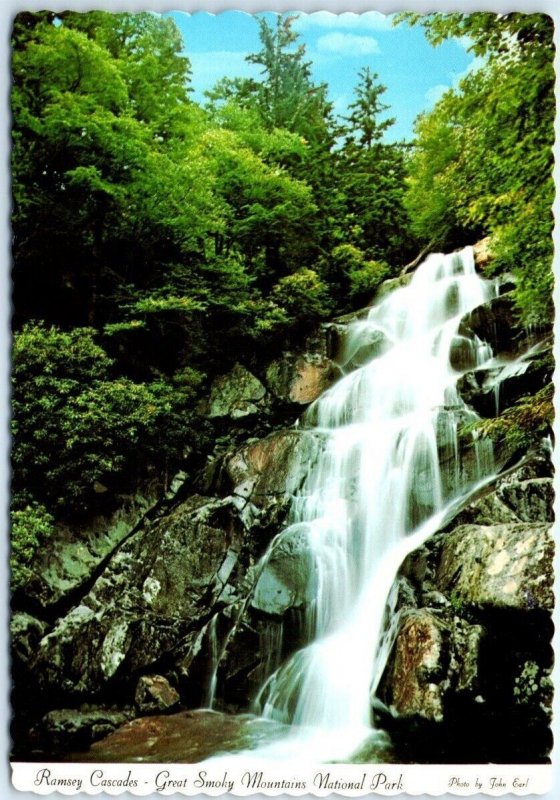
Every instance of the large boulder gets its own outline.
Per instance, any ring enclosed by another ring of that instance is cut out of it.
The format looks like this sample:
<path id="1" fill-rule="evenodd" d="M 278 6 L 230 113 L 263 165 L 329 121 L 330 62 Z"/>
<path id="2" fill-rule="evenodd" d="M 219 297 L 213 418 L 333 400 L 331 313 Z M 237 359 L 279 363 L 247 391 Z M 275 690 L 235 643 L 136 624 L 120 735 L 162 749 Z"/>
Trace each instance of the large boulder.
<path id="1" fill-rule="evenodd" d="M 172 655 L 192 630 L 202 626 L 205 617 L 216 603 L 225 601 L 233 595 L 230 582 L 242 545 L 243 531 L 236 518 L 231 500 L 217 500 L 194 496 L 179 505 L 159 522 L 131 536 L 112 558 L 89 592 L 40 642 L 34 669 L 40 684 L 54 695 L 77 696 L 103 692 L 117 681 L 127 685 L 151 666 Z"/>
<path id="2" fill-rule="evenodd" d="M 274 527 L 279 528 L 286 516 L 292 497 L 302 485 L 317 456 L 322 439 L 311 431 L 294 428 L 277 432 L 262 439 L 252 441 L 224 457 L 219 488 L 224 493 L 232 495 L 245 525 L 249 527 L 259 527 L 259 521 L 269 530 Z"/>
<path id="3" fill-rule="evenodd" d="M 479 306 L 465 315 L 459 324 L 459 334 L 471 339 L 475 337 L 491 345 L 494 353 L 518 353 L 527 346 L 527 332 L 519 325 L 511 296 L 504 294 L 493 299 L 489 302 Z"/>
<path id="4" fill-rule="evenodd" d="M 252 608 L 272 616 L 282 616 L 289 610 L 302 608 L 313 599 L 313 572 L 314 566 L 306 526 L 301 524 L 291 526 L 281 533 L 264 558 L 259 570 L 256 585 L 251 601 Z"/>
<path id="5" fill-rule="evenodd" d="M 138 681 L 135 692 L 135 704 L 139 712 L 143 714 L 160 712 L 171 710 L 179 704 L 180 698 L 179 694 L 166 678 L 160 675 L 143 675 Z"/>
<path id="6" fill-rule="evenodd" d="M 235 421 L 257 414 L 262 406 L 266 393 L 266 389 L 260 381 L 248 370 L 242 364 L 236 363 L 228 373 L 215 378 L 211 386 L 206 408 L 206 414 L 210 419 L 225 418 Z"/>
<path id="7" fill-rule="evenodd" d="M 444 539 L 435 578 L 436 585 L 446 596 L 453 596 L 456 603 L 483 608 L 511 608 L 521 610 L 537 608 L 551 610 L 553 606 L 553 580 L 552 563 L 554 547 L 549 524 L 506 523 L 492 526 L 464 525 L 457 528 Z"/>
<path id="8" fill-rule="evenodd" d="M 333 382 L 339 376 L 339 370 L 330 358 L 319 353 L 308 352 L 296 353 L 287 351 L 270 363 L 266 370 L 266 383 L 273 395 L 279 400 L 302 407 L 308 405 L 318 398 Z"/>
<path id="9" fill-rule="evenodd" d="M 131 709 L 121 709 L 94 707 L 86 707 L 82 709 L 59 709 L 46 713 L 34 727 L 30 737 L 36 751 L 50 755 L 57 754 L 67 755 L 71 751 L 87 750 L 91 744 L 107 736 L 131 719 L 134 715 Z"/>
<path id="10" fill-rule="evenodd" d="M 391 712 L 402 717 L 420 717 L 426 720 L 440 722 L 444 720 L 446 703 L 451 693 L 462 692 L 477 693 L 478 660 L 482 631 L 481 625 L 472 625 L 465 621 L 441 612 L 423 608 L 406 610 L 402 614 L 398 633 L 380 694 L 381 699 L 389 706 Z"/>
<path id="11" fill-rule="evenodd" d="M 524 396 L 536 393 L 551 381 L 554 367 L 552 352 L 552 345 L 549 339 L 545 339 L 521 352 L 516 358 L 507 359 L 499 358 L 493 360 L 490 364 L 473 370 L 473 364 L 466 364 L 465 368 L 470 370 L 459 379 L 457 386 L 459 392 L 464 401 L 484 417 L 492 417 L 513 405 Z"/>
<path id="12" fill-rule="evenodd" d="M 471 496 L 470 500 L 455 507 L 455 517 L 406 558 L 399 570 L 394 642 L 372 704 L 392 733 L 397 751 L 406 759 L 434 761 L 483 760 L 514 762 L 527 757 L 536 762 L 546 761 L 551 744 L 550 726 L 552 693 L 550 675 L 554 659 L 551 645 L 553 596 L 552 483 L 550 461 L 543 450 Z M 530 745 L 521 745 L 516 732 L 521 729 L 530 731 Z"/>

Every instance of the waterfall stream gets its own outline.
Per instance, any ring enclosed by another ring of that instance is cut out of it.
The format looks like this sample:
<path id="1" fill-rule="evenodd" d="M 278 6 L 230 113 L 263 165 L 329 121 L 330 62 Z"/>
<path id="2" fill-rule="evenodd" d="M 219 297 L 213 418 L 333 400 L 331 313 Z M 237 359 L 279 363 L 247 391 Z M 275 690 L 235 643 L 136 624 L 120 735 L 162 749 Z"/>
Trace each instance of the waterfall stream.
<path id="1" fill-rule="evenodd" d="M 370 309 L 367 318 L 349 324 L 339 359 L 344 375 L 311 406 L 300 423 L 304 433 L 320 440 L 319 452 L 293 502 L 287 526 L 275 542 L 291 536 L 305 542 L 309 568 L 305 630 L 309 644 L 294 653 L 267 677 L 257 697 L 257 711 L 266 718 L 290 724 L 293 735 L 256 754 L 266 758 L 304 757 L 318 760 L 347 759 L 371 732 L 372 692 L 380 678 L 396 632 L 386 608 L 397 570 L 404 558 L 438 528 L 448 505 L 493 472 L 491 446 L 485 441 L 472 441 L 469 465 L 462 463 L 458 427 L 478 418 L 457 395 L 456 382 L 463 372 L 492 358 L 489 346 L 458 331 L 462 316 L 494 296 L 494 285 L 477 275 L 471 248 L 449 255 L 433 254 L 418 268 L 408 286 L 397 289 Z"/>

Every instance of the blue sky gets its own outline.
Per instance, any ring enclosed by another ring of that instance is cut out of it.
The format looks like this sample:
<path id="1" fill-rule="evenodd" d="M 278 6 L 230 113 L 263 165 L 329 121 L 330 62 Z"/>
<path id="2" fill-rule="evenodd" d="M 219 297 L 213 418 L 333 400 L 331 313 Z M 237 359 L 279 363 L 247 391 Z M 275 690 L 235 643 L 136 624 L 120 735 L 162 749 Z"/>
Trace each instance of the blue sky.
<path id="1" fill-rule="evenodd" d="M 465 73 L 476 65 L 473 55 L 467 52 L 468 41 L 450 40 L 435 48 L 427 43 L 422 28 L 412 28 L 403 24 L 394 28 L 389 17 L 376 12 L 333 14 L 325 11 L 311 14 L 301 14 L 294 26 L 306 47 L 307 57 L 312 63 L 312 75 L 315 82 L 326 82 L 329 87 L 329 98 L 334 104 L 334 112 L 344 114 L 352 98 L 359 70 L 368 65 L 388 89 L 382 99 L 391 106 L 389 114 L 398 120 L 386 134 L 388 140 L 410 139 L 412 135 L 414 118 L 422 111 L 431 108 L 446 88 L 455 85 Z M 170 14 L 181 30 L 185 44 L 185 52 L 191 60 L 192 72 L 193 100 L 204 102 L 203 91 L 212 87 L 221 77 L 258 77 L 260 67 L 247 63 L 244 56 L 260 49 L 257 23 L 251 15 L 244 12 L 230 11 L 218 14 L 175 12 Z M 275 15 L 268 13 L 263 15 L 273 23 Z"/>

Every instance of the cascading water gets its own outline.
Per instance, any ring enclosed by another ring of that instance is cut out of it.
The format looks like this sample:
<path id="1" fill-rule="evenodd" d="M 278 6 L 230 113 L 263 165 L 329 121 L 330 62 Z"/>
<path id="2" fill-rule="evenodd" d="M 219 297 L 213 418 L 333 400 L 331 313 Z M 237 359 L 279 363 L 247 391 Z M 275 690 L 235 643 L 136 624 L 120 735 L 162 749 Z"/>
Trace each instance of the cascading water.
<path id="1" fill-rule="evenodd" d="M 432 254 L 417 270 L 408 286 L 396 290 L 371 309 L 367 318 L 349 325 L 340 364 L 355 367 L 319 398 L 307 412 L 301 425 L 322 442 L 318 455 L 292 505 L 288 527 L 277 537 L 306 537 L 310 566 L 307 619 L 308 645 L 296 652 L 267 678 L 256 701 L 262 716 L 292 725 L 293 736 L 261 753 L 265 757 L 305 756 L 319 760 L 348 757 L 370 732 L 371 690 L 379 680 L 392 639 L 384 624 L 385 609 L 395 574 L 404 557 L 437 529 L 447 504 L 492 472 L 492 458 L 487 443 L 472 444 L 476 455 L 468 469 L 459 461 L 458 425 L 476 417 L 459 398 L 455 385 L 460 373 L 451 362 L 472 368 L 492 356 L 487 345 L 458 333 L 461 317 L 493 296 L 493 285 L 477 276 L 471 248 L 449 255 Z"/>

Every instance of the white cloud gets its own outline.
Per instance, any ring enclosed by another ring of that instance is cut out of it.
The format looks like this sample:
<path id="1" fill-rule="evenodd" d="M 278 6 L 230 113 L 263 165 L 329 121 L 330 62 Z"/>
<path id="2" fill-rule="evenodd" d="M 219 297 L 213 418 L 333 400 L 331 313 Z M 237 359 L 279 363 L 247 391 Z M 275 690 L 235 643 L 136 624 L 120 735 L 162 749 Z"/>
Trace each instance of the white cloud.
<path id="1" fill-rule="evenodd" d="M 438 84 L 428 89 L 424 96 L 431 106 L 435 105 L 437 102 L 450 87 L 446 85 L 442 84 Z"/>
<path id="2" fill-rule="evenodd" d="M 380 49 L 377 40 L 372 37 L 366 36 L 359 36 L 354 34 L 348 33 L 333 32 L 319 37 L 317 44 L 317 51 L 322 52 L 335 53 L 350 56 L 354 55 L 358 56 L 379 53 Z"/>
<path id="3" fill-rule="evenodd" d="M 425 98 L 428 102 L 430 109 L 440 100 L 444 93 L 450 89 L 458 89 L 461 80 L 471 73 L 476 71 L 485 64 L 485 57 L 475 57 L 462 72 L 458 73 L 455 72 L 450 74 L 450 82 L 448 85 L 444 84 L 439 84 L 435 85 L 426 91 Z"/>
<path id="4" fill-rule="evenodd" d="M 455 37 L 454 40 L 467 52 L 472 45 L 473 41 L 470 36 L 465 35 L 460 37 Z"/>
<path id="5" fill-rule="evenodd" d="M 452 73 L 453 83 L 453 88 L 458 88 L 461 80 L 471 73 L 476 72 L 480 68 L 484 66 L 486 62 L 486 58 L 482 56 L 476 56 L 467 66 L 461 73 Z"/>
<path id="6" fill-rule="evenodd" d="M 296 30 L 302 31 L 313 27 L 359 30 L 392 30 L 392 17 L 380 13 L 376 11 L 371 11 L 360 14 L 349 12 L 338 14 L 325 11 L 321 11 L 313 13 L 301 15 L 294 26 Z"/>

